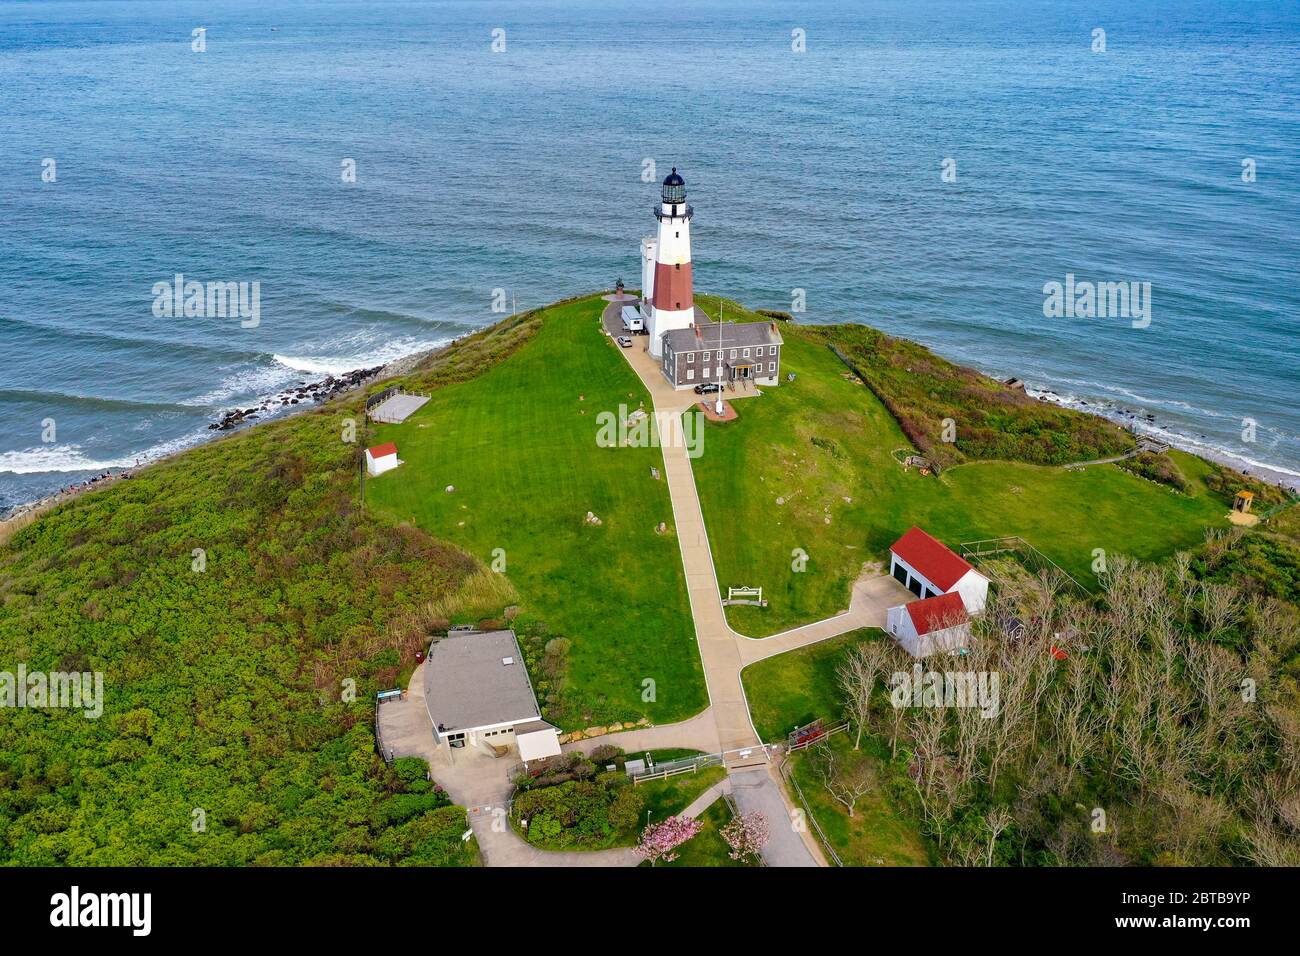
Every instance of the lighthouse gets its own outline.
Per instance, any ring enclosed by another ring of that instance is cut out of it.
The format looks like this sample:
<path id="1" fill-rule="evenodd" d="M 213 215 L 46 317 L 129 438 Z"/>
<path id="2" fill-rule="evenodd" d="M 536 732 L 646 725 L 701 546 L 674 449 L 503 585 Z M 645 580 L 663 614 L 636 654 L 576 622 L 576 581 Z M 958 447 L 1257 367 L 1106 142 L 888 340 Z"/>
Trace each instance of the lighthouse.
<path id="1" fill-rule="evenodd" d="M 661 201 L 653 210 L 658 223 L 656 236 L 642 239 L 643 275 L 642 279 L 643 311 L 647 320 L 650 354 L 661 359 L 663 352 L 663 336 L 670 331 L 690 328 L 694 324 L 690 240 L 690 223 L 694 210 L 687 204 L 684 180 L 673 166 L 671 173 L 663 180 Z"/>

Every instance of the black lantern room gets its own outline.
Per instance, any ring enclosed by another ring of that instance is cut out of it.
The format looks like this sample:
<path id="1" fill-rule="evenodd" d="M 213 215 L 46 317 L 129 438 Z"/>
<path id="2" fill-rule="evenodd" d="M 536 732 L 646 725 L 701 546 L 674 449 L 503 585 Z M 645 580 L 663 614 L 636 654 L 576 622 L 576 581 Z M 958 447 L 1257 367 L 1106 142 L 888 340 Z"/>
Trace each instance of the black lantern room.
<path id="1" fill-rule="evenodd" d="M 678 174 L 674 166 L 671 172 L 664 180 L 662 188 L 662 201 L 667 204 L 679 204 L 685 202 L 686 192 L 683 178 Z"/>

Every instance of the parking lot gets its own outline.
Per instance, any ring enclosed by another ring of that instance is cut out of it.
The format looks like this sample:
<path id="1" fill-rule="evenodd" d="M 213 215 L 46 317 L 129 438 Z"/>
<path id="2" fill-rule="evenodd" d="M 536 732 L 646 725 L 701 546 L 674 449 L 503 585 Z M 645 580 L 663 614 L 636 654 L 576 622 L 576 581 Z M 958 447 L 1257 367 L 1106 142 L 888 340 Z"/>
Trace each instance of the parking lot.
<path id="1" fill-rule="evenodd" d="M 621 320 L 620 309 L 614 309 L 606 309 L 602 318 L 602 323 L 607 334 L 616 339 L 620 336 L 627 334 L 633 338 L 633 348 L 647 349 L 648 336 L 640 334 L 633 334 L 625 331 Z M 634 297 L 628 297 L 624 304 L 629 305 L 638 305 L 638 300 Z"/>

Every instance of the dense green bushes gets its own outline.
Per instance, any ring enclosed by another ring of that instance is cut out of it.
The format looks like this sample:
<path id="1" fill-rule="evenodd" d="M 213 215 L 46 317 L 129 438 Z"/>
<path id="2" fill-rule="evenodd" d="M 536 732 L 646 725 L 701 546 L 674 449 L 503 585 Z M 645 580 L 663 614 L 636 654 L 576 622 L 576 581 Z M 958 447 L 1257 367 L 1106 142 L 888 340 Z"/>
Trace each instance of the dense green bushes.
<path id="1" fill-rule="evenodd" d="M 1149 480 L 1168 485 L 1181 492 L 1186 492 L 1189 485 L 1188 481 L 1176 464 L 1167 455 L 1143 452 L 1134 457 L 1118 463 L 1120 467 Z"/>
<path id="2" fill-rule="evenodd" d="M 512 804 L 514 821 L 522 827 L 530 843 L 549 849 L 608 847 L 619 835 L 629 834 L 637 826 L 644 804 L 643 796 L 621 771 L 606 771 L 591 779 L 579 779 L 518 792 Z"/>
<path id="3" fill-rule="evenodd" d="M 916 343 L 895 339 L 867 326 L 851 325 L 803 326 L 789 331 L 837 348 L 846 355 L 874 393 L 898 421 L 905 435 L 921 451 L 942 466 L 969 460 L 994 459 L 1042 464 L 1062 464 L 1123 454 L 1133 447 L 1132 437 L 1120 427 L 1101 418 L 1041 402 L 965 367 L 948 362 Z M 945 419 L 953 423 L 945 436 Z"/>
<path id="4" fill-rule="evenodd" d="M 374 691 L 391 686 L 426 638 L 428 609 L 455 599 L 482 566 L 411 526 L 392 527 L 359 508 L 357 479 L 365 434 L 360 396 L 202 446 L 62 505 L 14 535 L 0 551 L 0 671 L 102 671 L 105 713 L 98 721 L 69 710 L 6 709 L 0 722 L 0 865 L 261 865 L 473 862 L 474 843 L 461 844 L 465 816 L 406 763 L 389 770 L 376 755 L 372 729 Z M 423 390 L 476 374 L 527 339 L 537 322 L 519 316 L 431 357 L 413 377 Z M 343 441 L 349 420 L 358 426 L 355 441 Z"/>

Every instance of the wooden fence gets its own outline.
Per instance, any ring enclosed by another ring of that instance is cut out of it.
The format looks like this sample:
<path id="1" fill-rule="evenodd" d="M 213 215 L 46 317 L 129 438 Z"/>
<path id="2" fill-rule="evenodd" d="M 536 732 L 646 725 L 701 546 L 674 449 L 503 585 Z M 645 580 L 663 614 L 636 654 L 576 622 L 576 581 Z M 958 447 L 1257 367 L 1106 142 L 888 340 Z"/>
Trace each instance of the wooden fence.
<path id="1" fill-rule="evenodd" d="M 849 727 L 849 721 L 845 720 L 839 724 L 826 728 L 819 735 L 806 737 L 799 742 L 786 745 L 786 753 L 792 753 L 797 752 L 822 742 L 835 734 L 846 731 Z"/>

